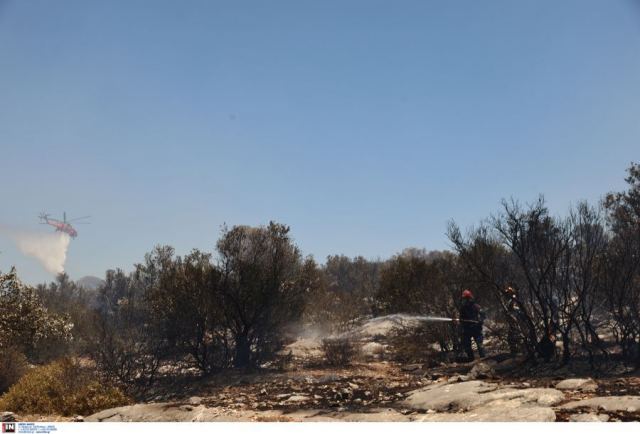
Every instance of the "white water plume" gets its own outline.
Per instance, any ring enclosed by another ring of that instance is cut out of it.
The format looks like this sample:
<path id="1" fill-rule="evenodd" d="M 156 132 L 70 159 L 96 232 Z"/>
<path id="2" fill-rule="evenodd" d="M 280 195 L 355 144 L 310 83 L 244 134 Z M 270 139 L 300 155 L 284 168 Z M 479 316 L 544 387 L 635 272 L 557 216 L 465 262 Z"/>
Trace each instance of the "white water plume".
<path id="1" fill-rule="evenodd" d="M 434 322 L 451 322 L 454 320 L 451 318 L 444 317 L 428 316 L 420 316 L 415 318 L 419 319 L 423 321 Z"/>
<path id="2" fill-rule="evenodd" d="M 46 233 L 30 232 L 18 230 L 9 230 L 3 227 L 3 231 L 13 240 L 20 251 L 26 255 L 37 259 L 41 264 L 49 273 L 56 274 L 64 272 L 64 268 L 66 256 L 70 241 L 70 237 L 65 233 L 60 232 L 52 233 Z"/>

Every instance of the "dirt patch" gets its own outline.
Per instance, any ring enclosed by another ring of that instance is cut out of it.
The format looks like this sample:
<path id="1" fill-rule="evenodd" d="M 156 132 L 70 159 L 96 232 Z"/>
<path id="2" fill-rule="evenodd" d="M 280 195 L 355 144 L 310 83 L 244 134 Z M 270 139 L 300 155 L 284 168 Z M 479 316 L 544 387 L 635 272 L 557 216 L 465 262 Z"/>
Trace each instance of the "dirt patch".
<path id="1" fill-rule="evenodd" d="M 365 412 L 371 407 L 393 407 L 395 403 L 404 399 L 408 392 L 424 386 L 432 381 L 403 371 L 397 366 L 385 363 L 374 363 L 355 366 L 351 369 L 336 370 L 318 369 L 264 378 L 255 378 L 255 383 L 231 385 L 210 389 L 201 403 L 208 407 L 224 407 L 237 409 L 270 410 L 280 410 L 285 413 L 306 409 L 322 409 Z"/>
<path id="2" fill-rule="evenodd" d="M 598 388 L 596 392 L 596 396 L 616 396 L 633 395 L 640 396 L 640 377 L 627 377 L 623 378 L 611 378 L 598 380 Z"/>

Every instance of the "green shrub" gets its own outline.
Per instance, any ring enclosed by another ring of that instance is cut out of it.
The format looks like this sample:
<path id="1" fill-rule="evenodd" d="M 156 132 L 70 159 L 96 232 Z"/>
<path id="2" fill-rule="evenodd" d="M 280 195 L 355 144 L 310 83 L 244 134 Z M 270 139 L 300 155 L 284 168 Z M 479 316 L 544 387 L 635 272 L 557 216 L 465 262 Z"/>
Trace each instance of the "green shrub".
<path id="1" fill-rule="evenodd" d="M 130 400 L 117 388 L 103 383 L 96 379 L 91 371 L 80 366 L 78 362 L 72 359 L 66 358 L 49 364 L 32 369 L 15 384 L 0 399 L 0 408 L 6 410 L 24 414 L 57 414 L 65 416 L 76 415 L 88 415 L 104 409 L 128 404 Z"/>
<path id="2" fill-rule="evenodd" d="M 28 369 L 28 365 L 26 356 L 14 348 L 0 349 L 0 394 L 6 391 L 24 375 Z"/>

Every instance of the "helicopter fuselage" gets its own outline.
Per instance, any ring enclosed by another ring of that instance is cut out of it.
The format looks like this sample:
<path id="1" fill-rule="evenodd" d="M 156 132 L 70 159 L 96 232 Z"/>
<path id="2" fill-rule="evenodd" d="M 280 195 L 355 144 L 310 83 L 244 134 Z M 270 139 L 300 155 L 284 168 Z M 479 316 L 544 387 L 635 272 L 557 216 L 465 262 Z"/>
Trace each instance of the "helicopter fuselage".
<path id="1" fill-rule="evenodd" d="M 73 228 L 71 224 L 52 219 L 45 219 L 45 223 L 55 228 L 57 232 L 62 232 L 68 234 L 72 238 L 78 237 L 77 231 Z"/>

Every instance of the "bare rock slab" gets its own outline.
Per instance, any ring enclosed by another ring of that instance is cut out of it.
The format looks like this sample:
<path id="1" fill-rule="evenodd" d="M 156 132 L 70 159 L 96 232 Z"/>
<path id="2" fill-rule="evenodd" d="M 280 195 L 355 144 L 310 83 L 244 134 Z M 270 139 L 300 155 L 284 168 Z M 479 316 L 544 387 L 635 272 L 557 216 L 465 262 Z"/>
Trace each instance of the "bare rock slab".
<path id="1" fill-rule="evenodd" d="M 151 404 L 138 404 L 127 406 L 113 408 L 99 412 L 85 418 L 86 422 L 187 422 L 219 420 L 216 410 L 202 406 L 182 405 L 178 403 L 153 403 Z"/>
<path id="2" fill-rule="evenodd" d="M 590 408 L 594 410 L 613 411 L 640 412 L 640 396 L 618 396 L 598 397 L 586 399 L 578 401 L 574 401 L 564 404 L 560 408 L 570 409 L 583 408 Z"/>
<path id="3" fill-rule="evenodd" d="M 488 401 L 487 393 L 496 390 L 497 386 L 481 381 L 477 380 L 464 382 L 439 384 L 430 385 L 409 393 L 409 397 L 403 403 L 409 407 L 419 410 L 433 410 L 442 412 L 446 411 L 467 410 L 481 405 Z"/>
<path id="4" fill-rule="evenodd" d="M 579 414 L 574 414 L 569 417 L 569 421 L 574 422 L 606 422 L 609 420 L 609 416 L 605 414 L 583 413 Z"/>
<path id="5" fill-rule="evenodd" d="M 564 398 L 564 394 L 558 390 L 545 388 L 518 389 L 507 387 L 499 387 L 495 384 L 476 380 L 457 383 L 434 384 L 411 392 L 408 398 L 404 401 L 405 405 L 417 410 L 454 411 L 461 410 L 465 411 L 479 407 L 493 401 L 514 401 L 520 403 L 530 403 L 540 406 L 550 406 L 560 403 Z"/>
<path id="6" fill-rule="evenodd" d="M 292 416 L 293 421 L 333 422 L 409 422 L 414 419 L 389 408 L 373 409 L 366 413 L 334 412 L 316 415 L 312 415 L 307 417 L 300 417 L 296 412 L 287 416 Z"/>
<path id="7" fill-rule="evenodd" d="M 408 422 L 413 418 L 404 415 L 393 409 L 387 408 L 372 409 L 366 413 L 339 412 L 335 411 L 329 412 L 318 410 L 308 409 L 285 413 L 279 410 L 259 411 L 246 410 L 232 411 L 222 411 L 202 406 L 195 407 L 173 403 L 156 403 L 154 404 L 139 404 L 115 408 L 100 412 L 86 418 L 85 420 L 91 422 L 209 422 L 218 421 L 223 422 L 276 421 L 287 422 L 319 421 L 331 422 L 335 421 L 352 422 L 393 422 L 397 421 Z"/>
<path id="8" fill-rule="evenodd" d="M 564 394 L 560 391 L 548 388 L 517 389 L 510 387 L 501 387 L 495 384 L 476 380 L 457 383 L 434 384 L 410 393 L 408 398 L 402 403 L 407 406 L 416 410 L 437 412 L 423 416 L 417 420 L 432 421 L 555 421 L 556 417 L 554 410 L 550 407 L 558 404 L 564 400 Z"/>
<path id="9" fill-rule="evenodd" d="M 573 390 L 585 392 L 594 392 L 598 389 L 598 384 L 594 380 L 590 378 L 573 378 L 571 379 L 566 379 L 561 381 L 555 385 L 555 388 L 559 390 Z"/>
<path id="10" fill-rule="evenodd" d="M 462 413 L 441 413 L 429 414 L 415 420 L 417 421 L 430 422 L 507 422 L 511 421 L 522 422 L 552 422 L 556 420 L 555 412 L 551 408 L 534 406 L 530 407 L 509 408 L 498 411 L 487 407 L 483 407 L 470 411 Z"/>

